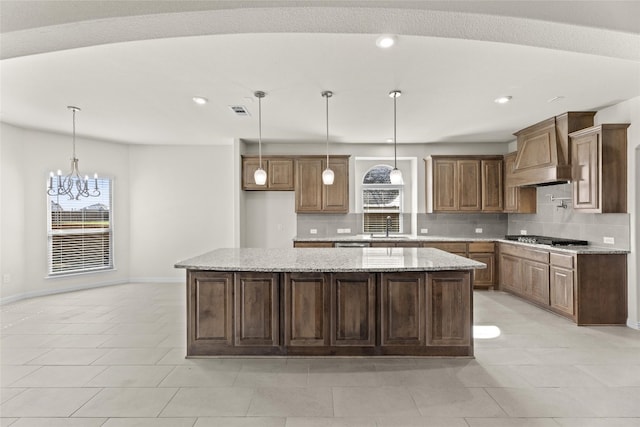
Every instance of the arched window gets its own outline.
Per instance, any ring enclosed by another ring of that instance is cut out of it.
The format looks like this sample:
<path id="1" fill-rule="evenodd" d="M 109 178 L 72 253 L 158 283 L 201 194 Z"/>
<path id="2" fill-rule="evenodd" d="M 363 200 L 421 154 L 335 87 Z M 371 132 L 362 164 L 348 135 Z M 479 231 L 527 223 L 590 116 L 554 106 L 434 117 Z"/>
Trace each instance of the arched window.
<path id="1" fill-rule="evenodd" d="M 362 183 L 363 233 L 385 233 L 389 224 L 388 232 L 401 233 L 403 229 L 402 223 L 403 185 L 391 185 L 390 174 L 392 166 L 381 164 L 373 167 L 368 170 L 364 176 Z"/>

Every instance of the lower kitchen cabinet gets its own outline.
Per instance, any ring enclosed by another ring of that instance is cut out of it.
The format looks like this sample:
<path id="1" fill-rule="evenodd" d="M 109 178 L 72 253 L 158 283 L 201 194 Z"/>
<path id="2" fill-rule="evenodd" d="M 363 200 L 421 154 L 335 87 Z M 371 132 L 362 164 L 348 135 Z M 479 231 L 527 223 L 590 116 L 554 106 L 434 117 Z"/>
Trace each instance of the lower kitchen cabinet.
<path id="1" fill-rule="evenodd" d="M 330 341 L 331 346 L 364 346 L 371 347 L 375 346 L 376 318 L 376 279 L 375 274 L 363 273 L 359 274 L 352 273 L 348 274 L 331 274 L 331 317 L 332 323 Z"/>
<path id="2" fill-rule="evenodd" d="M 473 279 L 474 288 L 493 288 L 496 283 L 496 267 L 495 244 L 492 242 L 468 242 L 468 258 L 484 263 L 487 267 L 483 269 L 474 270 L 474 281 Z"/>
<path id="3" fill-rule="evenodd" d="M 235 314 L 234 345 L 239 346 L 279 346 L 279 275 L 272 273 L 240 273 L 235 275 L 234 286 Z"/>
<path id="4" fill-rule="evenodd" d="M 422 346 L 425 342 L 426 303 L 425 298 L 425 275 L 421 273 L 405 273 L 399 274 L 381 273 L 381 312 L 380 316 L 381 326 L 381 346 Z"/>
<path id="5" fill-rule="evenodd" d="M 438 272 L 428 274 L 427 291 L 427 311 L 429 318 L 427 333 L 427 346 L 468 346 L 472 343 L 470 313 L 471 302 L 470 281 L 470 272 Z"/>
<path id="6" fill-rule="evenodd" d="M 543 250 L 536 250 L 511 244 L 501 243 L 499 248 L 500 256 L 500 289 L 513 293 L 539 306 L 569 318 L 579 325 L 594 325 L 625 324 L 627 315 L 626 290 L 627 286 L 626 275 L 627 265 L 626 254 L 569 254 Z"/>
<path id="7" fill-rule="evenodd" d="M 284 273 L 284 328 L 284 344 L 291 347 L 302 346 L 329 346 L 329 327 L 330 301 L 329 297 L 330 279 L 328 274 L 320 273 Z"/>

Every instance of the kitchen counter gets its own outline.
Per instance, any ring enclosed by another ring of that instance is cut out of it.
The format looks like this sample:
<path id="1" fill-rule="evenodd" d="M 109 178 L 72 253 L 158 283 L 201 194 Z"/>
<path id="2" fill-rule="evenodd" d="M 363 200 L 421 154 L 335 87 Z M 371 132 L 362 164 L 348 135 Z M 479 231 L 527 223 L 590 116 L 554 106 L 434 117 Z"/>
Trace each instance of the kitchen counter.
<path id="1" fill-rule="evenodd" d="M 187 269 L 187 356 L 254 355 L 267 356 L 286 355 L 309 356 L 473 356 L 472 321 L 474 269 L 485 269 L 486 264 L 432 248 L 393 248 L 232 249 L 219 249 L 179 262 L 174 266 Z"/>
<path id="2" fill-rule="evenodd" d="M 542 244 L 531 243 L 527 243 L 504 239 L 499 237 L 458 237 L 436 236 L 413 236 L 389 238 L 383 237 L 364 237 L 357 235 L 351 235 L 347 236 L 317 237 L 295 237 L 292 242 L 356 242 L 360 243 L 373 242 L 479 242 L 489 242 L 506 243 L 547 250 L 575 254 L 629 254 L 629 250 L 590 245 L 584 246 L 580 245 L 570 246 L 554 246 Z"/>

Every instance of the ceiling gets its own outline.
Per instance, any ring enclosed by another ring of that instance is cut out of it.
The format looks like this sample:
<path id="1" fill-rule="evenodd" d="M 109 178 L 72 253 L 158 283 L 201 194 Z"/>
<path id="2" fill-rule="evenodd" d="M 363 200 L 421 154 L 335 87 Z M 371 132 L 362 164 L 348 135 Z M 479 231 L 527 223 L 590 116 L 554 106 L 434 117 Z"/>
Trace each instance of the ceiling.
<path id="1" fill-rule="evenodd" d="M 82 136 L 134 144 L 227 144 L 237 138 L 255 140 L 258 134 L 256 89 L 268 93 L 263 100 L 263 141 L 321 142 L 326 137 L 325 106 L 321 91 L 333 90 L 329 106 L 331 142 L 384 144 L 393 134 L 393 102 L 387 92 L 398 88 L 403 94 L 397 101 L 398 143 L 506 142 L 513 140 L 512 132 L 551 116 L 573 110 L 596 110 L 640 95 L 640 19 L 640 2 L 529 2 L 309 1 L 182 1 L 129 1 L 1 1 L 0 6 L 1 43 L 0 48 L 0 121 L 18 126 L 68 134 L 72 127 L 67 105 L 82 107 L 77 119 L 77 132 Z M 397 45 L 384 51 L 374 44 L 381 33 L 397 34 Z M 228 106 L 245 105 L 251 116 L 239 117 Z M 492 101 L 500 95 L 512 95 L 512 102 L 500 106 Z M 205 96 L 210 102 L 202 107 L 192 102 L 192 96 Z"/>

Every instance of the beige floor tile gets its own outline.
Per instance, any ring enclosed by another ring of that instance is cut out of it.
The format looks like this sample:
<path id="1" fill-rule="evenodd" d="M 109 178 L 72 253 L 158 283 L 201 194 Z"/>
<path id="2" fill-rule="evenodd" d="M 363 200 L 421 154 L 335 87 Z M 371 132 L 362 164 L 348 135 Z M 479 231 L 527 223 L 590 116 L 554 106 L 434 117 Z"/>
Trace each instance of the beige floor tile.
<path id="1" fill-rule="evenodd" d="M 253 388 L 214 387 L 207 388 L 181 388 L 166 406 L 162 412 L 160 417 L 183 417 L 190 416 L 201 417 L 224 416 L 246 416 L 254 392 Z"/>
<path id="2" fill-rule="evenodd" d="M 155 365 L 157 361 L 166 355 L 167 349 L 146 348 L 122 348 L 120 349 L 111 349 L 103 356 L 99 358 L 92 363 L 94 365 Z"/>
<path id="3" fill-rule="evenodd" d="M 20 365 L 25 364 L 45 354 L 52 350 L 44 348 L 35 348 L 31 347 L 21 348 L 7 348 L 3 347 L 0 341 L 0 364 L 5 365 Z"/>
<path id="4" fill-rule="evenodd" d="M 32 348 L 39 348 L 46 347 L 46 343 L 51 340 L 51 336 L 46 334 L 34 334 L 32 335 L 2 335 L 0 342 L 0 347 L 4 349 L 29 347 Z"/>
<path id="5" fill-rule="evenodd" d="M 27 362 L 30 365 L 89 365 L 110 351 L 107 349 L 85 348 L 55 348 Z"/>
<path id="6" fill-rule="evenodd" d="M 24 377 L 39 368 L 39 366 L 15 365 L 0 365 L 0 387 L 7 387 L 11 385 L 18 380 Z"/>
<path id="7" fill-rule="evenodd" d="M 11 425 L 15 425 L 14 423 L 20 419 L 16 418 L 0 418 L 0 427 L 8 427 Z"/>
<path id="8" fill-rule="evenodd" d="M 286 427 L 377 427 L 377 421 L 375 417 L 298 417 L 286 417 Z"/>
<path id="9" fill-rule="evenodd" d="M 74 323 L 70 324 L 67 324 L 56 333 L 63 334 L 100 334 L 104 333 L 106 334 L 110 334 L 113 332 L 108 332 L 113 328 L 113 324 L 109 323 Z"/>
<path id="10" fill-rule="evenodd" d="M 589 375 L 574 366 L 554 365 L 523 365 L 512 368 L 532 386 L 541 388 L 548 387 L 605 387 L 604 383 Z"/>
<path id="11" fill-rule="evenodd" d="M 607 364 L 605 365 L 578 365 L 577 368 L 585 373 L 610 387 L 640 387 L 640 364 L 634 365 L 615 365 Z"/>
<path id="12" fill-rule="evenodd" d="M 487 393 L 483 388 L 466 388 L 462 387 L 450 388 L 439 388 L 411 387 L 409 390 L 422 416 L 433 417 L 506 417 L 505 413 Z"/>
<path id="13" fill-rule="evenodd" d="M 0 407 L 0 413 L 5 417 L 67 417 L 72 414 L 86 402 L 99 392 L 99 389 L 79 388 L 30 388 L 4 403 Z"/>
<path id="14" fill-rule="evenodd" d="M 73 334 L 57 335 L 51 335 L 49 340 L 41 346 L 52 348 L 96 348 L 105 342 L 109 339 L 109 335 L 91 334 L 92 335 L 86 334 L 83 335 Z"/>
<path id="15" fill-rule="evenodd" d="M 377 366 L 376 374 L 377 382 L 374 382 L 370 385 L 401 386 L 426 386 L 436 388 L 449 385 L 456 380 L 452 375 L 450 369 L 443 365 L 429 366 L 419 364 L 414 365 L 409 365 L 387 366 L 383 367 Z M 359 384 L 345 384 L 348 385 L 368 385 L 363 383 Z"/>
<path id="16" fill-rule="evenodd" d="M 344 417 L 355 416 L 353 417 L 372 416 L 419 416 L 420 414 L 407 388 L 401 387 L 382 386 L 370 388 L 362 387 L 337 387 L 333 388 L 333 399 L 335 416 Z"/>
<path id="17" fill-rule="evenodd" d="M 543 388 L 538 389 L 490 388 L 485 389 L 510 417 L 573 417 L 577 416 L 588 417 L 592 417 L 597 416 L 588 403 L 584 402 L 567 389 Z"/>
<path id="18" fill-rule="evenodd" d="M 426 417 L 379 417 L 377 426 L 380 427 L 468 427 L 468 425 L 464 418 L 448 418 Z"/>
<path id="19" fill-rule="evenodd" d="M 268 372 L 264 373 L 256 372 L 248 372 L 240 371 L 237 375 L 233 384 L 236 387 L 266 387 L 270 386 L 287 387 L 306 387 L 309 385 L 307 372 Z"/>
<path id="20" fill-rule="evenodd" d="M 97 394 L 77 411 L 74 413 L 74 417 L 156 417 L 178 390 L 169 388 L 165 389 L 159 388 L 109 388 L 107 389 L 87 389 L 90 390 L 101 390 Z"/>
<path id="21" fill-rule="evenodd" d="M 26 389 L 22 388 L 16 388 L 12 387 L 10 388 L 1 388 L 0 391 L 0 404 L 5 402 L 21 393 Z"/>
<path id="22" fill-rule="evenodd" d="M 120 418 L 110 418 L 100 427 L 193 427 L 197 418 Z"/>
<path id="23" fill-rule="evenodd" d="M 158 344 L 167 338 L 167 334 L 160 333 L 158 334 L 128 334 L 112 335 L 107 339 L 101 343 L 100 347 L 105 348 L 153 348 L 158 347 Z"/>
<path id="24" fill-rule="evenodd" d="M 173 368 L 169 366 L 150 366 L 146 365 L 130 366 L 119 365 L 121 366 L 113 366 L 106 368 L 99 374 L 86 383 L 86 387 L 156 387 L 169 373 Z"/>
<path id="25" fill-rule="evenodd" d="M 18 387 L 81 387 L 88 383 L 93 378 L 106 369 L 102 366 L 43 366 L 35 371 L 23 377 L 11 385 Z"/>
<path id="26" fill-rule="evenodd" d="M 160 387 L 217 387 L 232 386 L 238 374 L 237 370 L 224 370 L 210 367 L 194 365 L 188 366 L 177 366 L 160 382 Z"/>
<path id="27" fill-rule="evenodd" d="M 598 417 L 640 417 L 640 387 L 621 387 L 619 388 L 567 388 L 565 393 L 570 393 L 573 397 L 589 407 Z M 576 413 L 571 416 L 581 416 Z"/>
<path id="28" fill-rule="evenodd" d="M 636 427 L 640 426 L 640 418 L 554 418 L 557 424 L 563 427 Z"/>
<path id="29" fill-rule="evenodd" d="M 375 386 L 380 384 L 375 364 L 371 363 L 367 360 L 358 361 L 346 363 L 343 359 L 334 363 L 315 363 L 310 365 L 308 381 L 309 386 L 320 387 L 347 386 Z"/>
<path id="30" fill-rule="evenodd" d="M 256 389 L 247 413 L 248 416 L 274 416 L 281 417 L 302 416 L 325 417 L 334 415 L 331 389 L 322 387 L 272 387 L 268 388 L 260 388 Z"/>
<path id="31" fill-rule="evenodd" d="M 193 427 L 285 427 L 286 418 L 282 417 L 200 417 L 197 421 Z"/>
<path id="32" fill-rule="evenodd" d="M 558 427 L 558 425 L 553 418 L 509 418 L 505 419 L 491 418 L 467 418 L 466 421 L 469 427 Z"/>
<path id="33" fill-rule="evenodd" d="M 157 362 L 158 365 L 171 365 L 192 364 L 194 360 L 199 360 L 186 358 L 186 349 L 181 347 L 177 348 L 170 348 L 168 352 L 159 360 Z"/>
<path id="34" fill-rule="evenodd" d="M 455 385 L 463 387 L 531 387 L 518 373 L 521 365 L 508 366 L 510 365 L 481 365 L 475 362 L 462 366 L 449 368 L 451 375 L 455 380 L 451 382 L 451 385 Z"/>
<path id="35" fill-rule="evenodd" d="M 15 423 L 10 426 L 13 427 L 99 427 L 103 426 L 106 420 L 105 418 L 21 418 Z"/>

